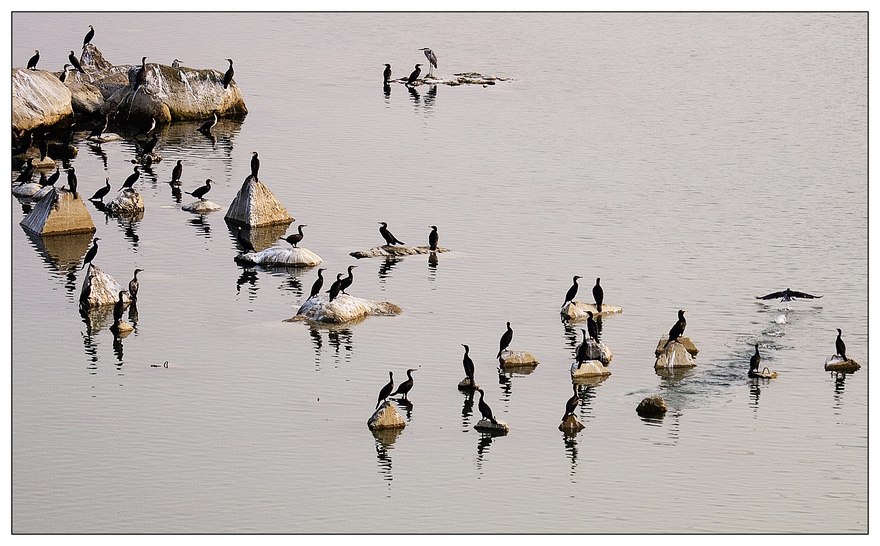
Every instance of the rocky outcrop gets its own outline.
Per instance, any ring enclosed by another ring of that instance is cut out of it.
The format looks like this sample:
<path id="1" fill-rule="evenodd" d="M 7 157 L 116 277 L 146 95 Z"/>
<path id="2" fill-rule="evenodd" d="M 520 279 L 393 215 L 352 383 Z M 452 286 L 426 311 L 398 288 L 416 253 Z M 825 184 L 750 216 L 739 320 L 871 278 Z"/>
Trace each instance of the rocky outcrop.
<path id="1" fill-rule="evenodd" d="M 342 323 L 360 317 L 371 315 L 396 315 L 402 312 L 401 308 L 389 302 L 379 302 L 357 298 L 346 294 L 340 294 L 332 301 L 325 297 L 317 295 L 304 302 L 297 312 L 297 315 L 290 320 L 303 320 L 327 323 Z"/>
<path id="2" fill-rule="evenodd" d="M 684 346 L 684 347 L 688 352 L 692 356 L 696 356 L 699 351 L 695 346 L 691 338 L 687 337 L 678 337 L 677 342 Z M 655 350 L 655 356 L 660 356 L 661 352 L 662 353 L 667 342 L 668 337 L 664 336 L 659 340 L 658 345 Z"/>
<path id="3" fill-rule="evenodd" d="M 269 189 L 260 181 L 249 175 L 244 182 L 229 208 L 225 218 L 228 222 L 252 227 L 273 224 L 289 224 L 294 220 Z"/>
<path id="4" fill-rule="evenodd" d="M 686 344 L 682 342 L 685 338 L 678 338 L 680 339 L 669 343 L 660 352 L 655 362 L 654 368 L 677 368 L 692 367 L 696 365 Z"/>
<path id="5" fill-rule="evenodd" d="M 826 371 L 829 371 L 845 373 L 851 373 L 857 371 L 861 366 L 856 362 L 848 358 L 843 358 L 838 355 L 834 355 L 827 358 L 824 367 Z"/>
<path id="6" fill-rule="evenodd" d="M 199 200 L 182 206 L 181 209 L 185 211 L 199 214 L 203 214 L 217 211 L 223 209 L 219 205 L 208 200 Z"/>
<path id="7" fill-rule="evenodd" d="M 145 207 L 143 196 L 138 192 L 132 188 L 123 188 L 113 200 L 106 204 L 107 211 L 115 215 L 131 215 L 138 214 L 144 211 Z"/>
<path id="8" fill-rule="evenodd" d="M 426 75 L 424 78 L 417 79 L 411 86 L 427 85 L 446 85 L 450 86 L 469 85 L 481 85 L 484 87 L 494 85 L 498 82 L 510 81 L 510 78 L 498 77 L 491 75 L 484 75 L 474 72 L 455 73 L 452 78 L 440 78 Z M 406 84 L 408 79 L 406 77 L 391 81 Z"/>
<path id="9" fill-rule="evenodd" d="M 114 278 L 93 264 L 89 264 L 87 273 L 82 286 L 80 297 L 80 303 L 81 307 L 91 308 L 100 306 L 113 305 L 119 300 L 119 292 L 125 290 Z M 125 306 L 128 306 L 131 302 L 127 290 L 122 296 Z"/>
<path id="10" fill-rule="evenodd" d="M 584 342 L 586 343 L 586 348 L 585 352 L 586 360 L 599 360 L 603 366 L 607 366 L 613 358 L 613 355 L 607 345 L 598 342 L 592 339 L 588 339 Z M 580 353 L 580 345 L 578 348 L 578 353 Z"/>
<path id="11" fill-rule="evenodd" d="M 94 232 L 96 228 L 84 203 L 81 195 L 75 198 L 73 193 L 50 187 L 49 193 L 37 202 L 32 211 L 20 222 L 22 226 L 32 232 L 44 235 L 60 235 L 73 233 Z"/>
<path id="12" fill-rule="evenodd" d="M 667 411 L 667 407 L 663 397 L 656 395 L 644 399 L 637 405 L 636 412 L 643 417 L 662 417 Z"/>
<path id="13" fill-rule="evenodd" d="M 405 421 L 390 401 L 385 401 L 374 413 L 370 418 L 367 423 L 370 430 L 397 429 L 403 428 L 407 425 Z"/>
<path id="14" fill-rule="evenodd" d="M 561 310 L 563 317 L 573 320 L 584 319 L 588 317 L 587 311 L 593 312 L 594 318 L 608 316 L 608 315 L 622 313 L 622 307 L 603 304 L 601 314 L 597 310 L 596 305 L 582 302 L 569 302 L 564 305 Z"/>
<path id="15" fill-rule="evenodd" d="M 41 126 L 51 126 L 73 115 L 71 103 L 71 93 L 65 86 L 53 73 L 42 70 L 31 70 L 18 67 L 12 69 L 12 127 L 17 130 L 32 130 Z"/>
<path id="16" fill-rule="evenodd" d="M 595 377 L 609 376 L 611 373 L 603 364 L 603 363 L 597 360 L 588 360 L 581 363 L 574 362 L 571 367 L 571 375 L 573 379 L 577 379 Z"/>
<path id="17" fill-rule="evenodd" d="M 430 246 L 411 247 L 388 245 L 378 247 L 374 247 L 366 251 L 359 251 L 351 252 L 350 255 L 356 258 L 381 257 L 391 257 L 411 255 L 437 253 L 450 251 L 449 249 L 439 247 L 435 250 L 430 250 Z"/>
<path id="18" fill-rule="evenodd" d="M 281 247 L 273 247 L 257 252 L 250 252 L 242 254 L 236 257 L 236 261 L 260 265 L 295 266 L 300 267 L 319 265 L 323 261 L 319 256 L 307 249 L 296 247 L 287 248 Z"/>
<path id="19" fill-rule="evenodd" d="M 505 368 L 528 367 L 536 367 L 539 363 L 534 356 L 527 352 L 523 351 L 518 351 L 504 350 L 500 356 L 501 366 Z"/>

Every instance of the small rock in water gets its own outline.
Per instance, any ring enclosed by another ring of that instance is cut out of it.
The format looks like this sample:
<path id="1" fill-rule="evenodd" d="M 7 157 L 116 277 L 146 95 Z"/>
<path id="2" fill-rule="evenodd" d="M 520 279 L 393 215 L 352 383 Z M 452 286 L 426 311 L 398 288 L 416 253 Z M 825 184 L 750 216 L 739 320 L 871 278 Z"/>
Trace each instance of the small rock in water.
<path id="1" fill-rule="evenodd" d="M 663 398 L 659 395 L 655 395 L 644 399 L 640 402 L 635 411 L 642 417 L 659 417 L 664 415 L 667 411 L 667 407 Z"/>
<path id="2" fill-rule="evenodd" d="M 562 431 L 571 434 L 576 433 L 585 428 L 585 427 L 577 418 L 573 413 L 567 417 L 558 427 Z"/>
<path id="3" fill-rule="evenodd" d="M 406 427 L 406 423 L 402 417 L 391 402 L 385 401 L 373 414 L 367 423 L 370 430 L 393 429 Z"/>
<path id="4" fill-rule="evenodd" d="M 487 419 L 482 419 L 478 422 L 477 422 L 474 428 L 482 432 L 488 432 L 505 434 L 509 432 L 509 428 L 507 424 L 503 422 L 498 420 L 494 423 Z"/>

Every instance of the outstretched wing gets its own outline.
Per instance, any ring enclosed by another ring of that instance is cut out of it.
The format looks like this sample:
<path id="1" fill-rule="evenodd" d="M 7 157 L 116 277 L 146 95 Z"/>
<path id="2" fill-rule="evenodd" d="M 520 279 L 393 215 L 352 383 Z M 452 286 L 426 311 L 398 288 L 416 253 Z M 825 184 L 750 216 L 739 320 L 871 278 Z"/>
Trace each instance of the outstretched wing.
<path id="1" fill-rule="evenodd" d="M 795 298 L 810 299 L 815 299 L 823 297 L 821 296 L 814 296 L 806 293 L 794 291 L 790 291 L 790 296 Z"/>
<path id="2" fill-rule="evenodd" d="M 778 291 L 780 292 L 776 292 L 762 296 L 757 296 L 756 299 L 766 300 L 773 299 L 781 298 L 785 296 L 785 292 L 783 291 Z"/>

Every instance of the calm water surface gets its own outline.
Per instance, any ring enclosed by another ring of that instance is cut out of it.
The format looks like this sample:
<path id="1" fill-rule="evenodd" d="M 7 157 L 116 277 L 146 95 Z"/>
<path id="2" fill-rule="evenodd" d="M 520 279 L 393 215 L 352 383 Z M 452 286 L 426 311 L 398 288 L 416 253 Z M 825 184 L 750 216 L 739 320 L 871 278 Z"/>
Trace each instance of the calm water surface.
<path id="1" fill-rule="evenodd" d="M 858 533 L 867 532 L 867 15 L 861 14 L 17 14 L 12 15 L 12 64 L 20 67 L 39 48 L 41 69 L 59 70 L 92 23 L 97 47 L 113 64 L 183 60 L 185 66 L 223 70 L 230 56 L 250 114 L 240 122 L 222 121 L 213 143 L 184 123 L 161 127 L 160 162 L 138 184 L 147 208 L 136 222 L 108 217 L 88 205 L 102 242 L 95 263 L 122 283 L 142 267 L 136 330 L 120 341 L 103 324 L 90 328 L 76 309 L 90 237 L 31 237 L 19 226 L 28 206 L 11 199 L 12 303 L 12 523 L 15 532 L 394 532 L 405 527 L 422 532 L 769 532 Z M 329 277 L 356 263 L 352 295 L 399 304 L 403 314 L 334 327 L 289 323 L 317 275 L 315 269 L 248 269 L 234 263 L 237 246 L 222 217 L 248 172 L 252 150 L 262 157 L 261 178 L 306 232 L 302 246 L 322 256 Z M 601 276 L 607 302 L 625 310 L 603 322 L 602 339 L 614 353 L 609 379 L 583 389 L 577 414 L 587 428 L 570 438 L 556 429 L 571 391 L 569 369 L 583 323 L 563 324 L 558 311 L 574 274 L 584 277 L 579 301 L 588 301 L 592 279 Z M 82 194 L 92 195 L 108 175 L 115 190 L 129 173 L 135 148 L 128 140 L 96 146 L 80 140 L 75 166 Z M 513 79 L 494 86 L 381 87 L 383 63 L 392 63 L 395 78 L 407 76 L 427 45 L 439 56 L 438 77 L 474 71 Z M 400 381 L 409 367 L 417 368 L 410 406 L 398 405 L 408 424 L 399 435 L 375 436 L 365 426 L 390 369 Z M 687 309 L 688 333 L 700 350 L 695 368 L 669 377 L 653 372 L 653 348 L 675 321 L 677 309 Z M 487 401 L 511 433 L 495 438 L 475 432 L 475 402 L 460 392 L 462 343 L 469 343 Z M 433 265 L 426 256 L 355 260 L 348 253 L 379 245 L 379 220 L 408 244 L 426 244 L 430 225 L 438 225 L 444 252 Z M 176 159 L 184 160 L 183 190 L 191 191 L 210 177 L 217 183 L 208 196 L 225 210 L 202 217 L 182 211 L 167 182 Z M 531 374 L 501 374 L 493 357 L 508 320 L 516 331 L 512 348 L 533 353 L 541 363 Z M 823 371 L 839 327 L 860 372 L 837 378 Z M 642 397 L 661 394 L 671 409 L 662 420 L 643 420 L 633 411 Z M 755 383 L 745 377 L 755 342 L 778 379 Z M 788 287 L 824 296 L 784 305 L 754 297 Z"/>

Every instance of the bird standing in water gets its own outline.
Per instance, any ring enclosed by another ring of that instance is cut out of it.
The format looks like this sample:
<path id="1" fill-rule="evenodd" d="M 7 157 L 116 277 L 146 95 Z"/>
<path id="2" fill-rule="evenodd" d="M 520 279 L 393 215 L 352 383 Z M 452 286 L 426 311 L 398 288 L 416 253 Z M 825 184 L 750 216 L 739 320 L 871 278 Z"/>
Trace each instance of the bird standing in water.
<path id="1" fill-rule="evenodd" d="M 283 238 L 285 240 L 293 247 L 296 248 L 298 243 L 302 240 L 304 236 L 302 232 L 302 228 L 308 225 L 298 225 L 298 232 Z"/>
<path id="2" fill-rule="evenodd" d="M 173 169 L 171 183 L 179 184 L 181 182 L 182 168 L 182 160 L 177 160 L 177 163 Z"/>
<path id="3" fill-rule="evenodd" d="M 183 192 L 197 198 L 203 200 L 205 194 L 209 192 L 211 188 L 211 184 L 214 182 L 210 179 L 206 179 L 205 185 L 198 188 L 192 192 Z"/>
<path id="4" fill-rule="evenodd" d="M 378 408 L 380 404 L 390 396 L 394 386 L 393 376 L 393 372 L 389 371 L 389 375 L 390 381 L 381 389 L 379 394 L 377 403 L 376 408 Z"/>
<path id="5" fill-rule="evenodd" d="M 387 247 L 396 244 L 404 245 L 404 243 L 396 238 L 387 228 L 387 222 L 379 222 L 380 226 L 379 231 L 382 236 L 385 239 Z"/>
<path id="6" fill-rule="evenodd" d="M 81 270 L 85 268 L 86 264 L 90 264 L 97 254 L 98 248 L 97 241 L 101 239 L 96 236 L 93 240 L 93 245 L 86 254 L 84 258 L 83 266 L 82 266 Z"/>
<path id="7" fill-rule="evenodd" d="M 226 59 L 229 63 L 229 67 L 224 76 L 223 85 L 224 89 L 227 89 L 232 80 L 234 74 L 233 65 L 233 59 Z"/>
<path id="8" fill-rule="evenodd" d="M 596 283 L 592 290 L 598 314 L 602 312 L 602 306 L 604 298 L 604 292 L 600 284 L 600 278 L 596 278 Z"/>
<path id="9" fill-rule="evenodd" d="M 242 248 L 245 253 L 251 253 L 256 251 L 250 241 L 244 236 L 244 231 L 241 226 L 237 226 L 236 239 L 238 243 Z"/>
<path id="10" fill-rule="evenodd" d="M 258 173 L 260 165 L 260 161 L 257 152 L 252 152 L 251 165 L 251 175 L 255 180 L 259 180 L 258 177 Z"/>
<path id="11" fill-rule="evenodd" d="M 502 352 L 508 347 L 512 340 L 513 336 L 513 331 L 510 325 L 510 322 L 507 322 L 507 330 L 502 336 L 500 340 L 500 348 L 496 358 L 500 358 Z"/>
<path id="12" fill-rule="evenodd" d="M 139 288 L 139 281 L 137 277 L 138 273 L 144 271 L 138 268 L 134 270 L 134 274 L 133 278 L 129 283 L 129 293 L 132 301 L 137 301 L 137 295 Z"/>
<path id="13" fill-rule="evenodd" d="M 338 295 L 341 289 L 342 280 L 341 278 L 344 273 L 338 273 L 337 278 L 331 285 L 330 289 L 328 290 L 329 296 L 329 301 L 333 301 Z"/>
<path id="14" fill-rule="evenodd" d="M 26 67 L 31 70 L 36 70 L 36 67 L 38 62 L 40 58 L 39 50 L 35 50 L 35 53 L 29 60 Z"/>
<path id="15" fill-rule="evenodd" d="M 439 239 L 438 230 L 437 226 L 429 226 L 432 230 L 429 235 L 429 248 L 432 252 L 437 250 L 437 246 Z"/>
<path id="16" fill-rule="evenodd" d="M 15 181 L 23 183 L 29 182 L 32 180 L 35 168 L 33 165 L 33 158 L 27 158 L 26 163 L 24 167 Z"/>
<path id="17" fill-rule="evenodd" d="M 56 166 L 56 171 L 47 179 L 44 185 L 49 185 L 54 186 L 54 185 L 60 177 L 60 169 Z M 73 176 L 72 181 L 69 173 L 68 175 L 68 183 L 73 185 L 72 192 L 75 192 L 77 181 L 75 175 Z"/>
<path id="18" fill-rule="evenodd" d="M 323 279 L 322 272 L 326 270 L 326 268 L 319 268 L 318 271 L 318 277 L 312 286 L 309 298 L 310 299 L 316 296 L 320 291 L 323 285 Z"/>
<path id="19" fill-rule="evenodd" d="M 348 276 L 342 279 L 340 286 L 340 290 L 342 293 L 346 293 L 345 290 L 350 287 L 353 282 L 353 276 L 352 269 L 358 266 L 355 265 L 350 265 L 348 268 Z"/>
<path id="20" fill-rule="evenodd" d="M 83 41 L 83 48 L 90 43 L 95 33 L 94 29 L 92 25 L 88 25 L 89 29 L 90 29 L 86 34 Z"/>
<path id="21" fill-rule="evenodd" d="M 466 378 L 470 380 L 471 386 L 474 386 L 474 374 L 475 368 L 474 364 L 472 360 L 469 356 L 469 345 L 462 344 L 465 350 L 463 358 L 463 366 Z"/>
<path id="22" fill-rule="evenodd" d="M 408 392 L 412 389 L 414 382 L 411 373 L 418 370 L 414 369 L 407 369 L 407 375 L 408 379 L 400 384 L 395 392 L 389 396 L 402 395 L 402 398 L 408 400 Z"/>
<path id="23" fill-rule="evenodd" d="M 758 369 L 761 361 L 761 356 L 758 349 L 758 345 L 756 342 L 755 347 L 755 353 L 751 356 L 750 361 L 750 365 L 748 373 L 748 377 L 759 377 Z"/>
<path id="24" fill-rule="evenodd" d="M 425 55 L 429 63 L 429 71 L 428 76 L 433 76 L 432 69 L 437 67 L 437 59 L 433 51 L 429 48 L 421 48 Z"/>
<path id="25" fill-rule="evenodd" d="M 682 310 L 678 310 L 678 320 L 673 326 L 670 330 L 669 334 L 669 338 L 664 346 L 664 349 L 671 342 L 676 340 L 683 335 L 686 325 L 686 321 L 684 315 L 686 311 Z"/>
<path id="26" fill-rule="evenodd" d="M 842 358 L 846 359 L 846 348 L 845 344 L 842 339 L 842 333 L 841 329 L 837 329 L 838 333 L 836 340 L 836 348 L 837 354 L 841 356 Z"/>
<path id="27" fill-rule="evenodd" d="M 578 291 L 579 287 L 577 281 L 582 277 L 575 275 L 573 278 L 573 284 L 569 289 L 566 294 L 565 299 L 563 306 L 569 302 L 573 302 L 574 298 Z"/>
<path id="28" fill-rule="evenodd" d="M 579 398 L 576 384 L 572 384 L 574 393 L 572 397 L 567 401 L 566 406 L 566 410 L 564 415 L 561 421 L 565 421 L 569 416 L 573 414 L 579 402 Z"/>
<path id="29" fill-rule="evenodd" d="M 409 76 L 407 80 L 407 86 L 412 85 L 418 78 L 421 72 L 420 68 L 421 64 L 416 64 L 414 70 Z"/>
<path id="30" fill-rule="evenodd" d="M 494 424 L 497 424 L 497 422 L 493 415 L 492 411 L 488 404 L 484 400 L 484 393 L 483 389 L 476 389 L 480 394 L 480 398 L 478 404 L 478 408 L 480 412 L 482 417 L 490 421 Z"/>
<path id="31" fill-rule="evenodd" d="M 384 66 L 385 66 L 384 74 L 384 82 L 386 83 L 390 81 L 391 75 L 392 74 L 391 65 L 386 63 Z"/>

